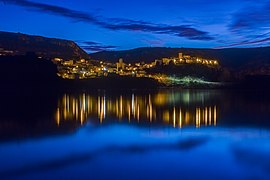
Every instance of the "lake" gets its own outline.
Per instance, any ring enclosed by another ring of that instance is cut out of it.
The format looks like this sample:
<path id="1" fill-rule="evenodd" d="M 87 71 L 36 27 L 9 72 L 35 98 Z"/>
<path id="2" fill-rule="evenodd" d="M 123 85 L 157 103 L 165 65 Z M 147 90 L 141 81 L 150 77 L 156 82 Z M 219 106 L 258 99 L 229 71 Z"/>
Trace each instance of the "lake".
<path id="1" fill-rule="evenodd" d="M 266 92 L 261 91 L 223 90 L 194 90 L 172 89 L 161 89 L 157 90 L 138 90 L 112 91 L 98 90 L 90 92 L 44 93 L 1 93 L 0 126 L 0 179 L 119 179 L 257 179 L 270 179 L 270 95 Z"/>

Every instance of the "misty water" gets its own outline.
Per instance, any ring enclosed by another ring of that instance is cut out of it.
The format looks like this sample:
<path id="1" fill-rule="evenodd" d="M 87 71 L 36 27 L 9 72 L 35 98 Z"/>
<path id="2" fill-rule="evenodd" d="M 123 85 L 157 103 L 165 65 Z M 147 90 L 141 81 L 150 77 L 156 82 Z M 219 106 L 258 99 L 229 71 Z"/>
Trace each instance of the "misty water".
<path id="1" fill-rule="evenodd" d="M 193 90 L 169 89 L 138 91 L 134 90 L 124 91 L 109 91 L 99 90 L 91 92 L 70 93 L 1 93 L 0 123 L 0 179 L 151 179 L 178 179 L 182 178 L 195 179 L 269 179 L 270 175 L 270 96 L 268 92 L 254 91 Z"/>

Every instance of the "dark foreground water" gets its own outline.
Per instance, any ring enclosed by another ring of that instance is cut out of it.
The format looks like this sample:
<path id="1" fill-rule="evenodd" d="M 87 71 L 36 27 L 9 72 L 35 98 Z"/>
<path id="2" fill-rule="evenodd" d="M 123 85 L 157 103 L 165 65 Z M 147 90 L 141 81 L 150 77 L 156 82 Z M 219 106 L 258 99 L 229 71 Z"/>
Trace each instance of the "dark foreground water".
<path id="1" fill-rule="evenodd" d="M 156 179 L 270 179 L 270 97 L 267 92 L 222 91 L 218 90 L 170 90 L 112 92 L 104 91 L 99 91 L 88 93 L 69 93 L 63 94 L 45 93 L 2 93 L 1 98 L 0 121 L 0 179 Z"/>

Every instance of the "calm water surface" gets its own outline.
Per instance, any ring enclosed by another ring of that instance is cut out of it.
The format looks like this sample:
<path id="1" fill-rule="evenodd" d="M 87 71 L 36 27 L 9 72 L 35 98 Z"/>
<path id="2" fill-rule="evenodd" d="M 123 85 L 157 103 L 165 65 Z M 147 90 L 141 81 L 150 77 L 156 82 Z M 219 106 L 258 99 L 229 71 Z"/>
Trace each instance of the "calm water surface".
<path id="1" fill-rule="evenodd" d="M 65 178 L 74 179 L 183 179 L 270 179 L 270 97 L 267 92 L 256 92 L 209 90 L 186 90 L 166 89 L 168 90 L 111 92 L 107 91 L 98 91 L 87 93 L 23 93 L 2 93 L 1 97 L 0 122 L 0 179 L 61 179 Z"/>

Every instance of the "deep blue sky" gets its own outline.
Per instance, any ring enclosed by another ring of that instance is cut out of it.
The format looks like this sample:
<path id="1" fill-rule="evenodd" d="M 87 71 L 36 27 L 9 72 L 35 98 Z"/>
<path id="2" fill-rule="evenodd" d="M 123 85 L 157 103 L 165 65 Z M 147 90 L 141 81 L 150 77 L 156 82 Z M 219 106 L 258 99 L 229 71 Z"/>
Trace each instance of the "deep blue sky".
<path id="1" fill-rule="evenodd" d="M 167 0 L 92 0 L 0 0 L 0 31 L 18 32 L 36 35 L 73 40 L 87 50 L 94 51 L 107 49 L 110 50 L 120 50 L 146 46 L 187 47 L 216 48 L 231 47 L 257 47 L 270 45 L 270 0 Z"/>

